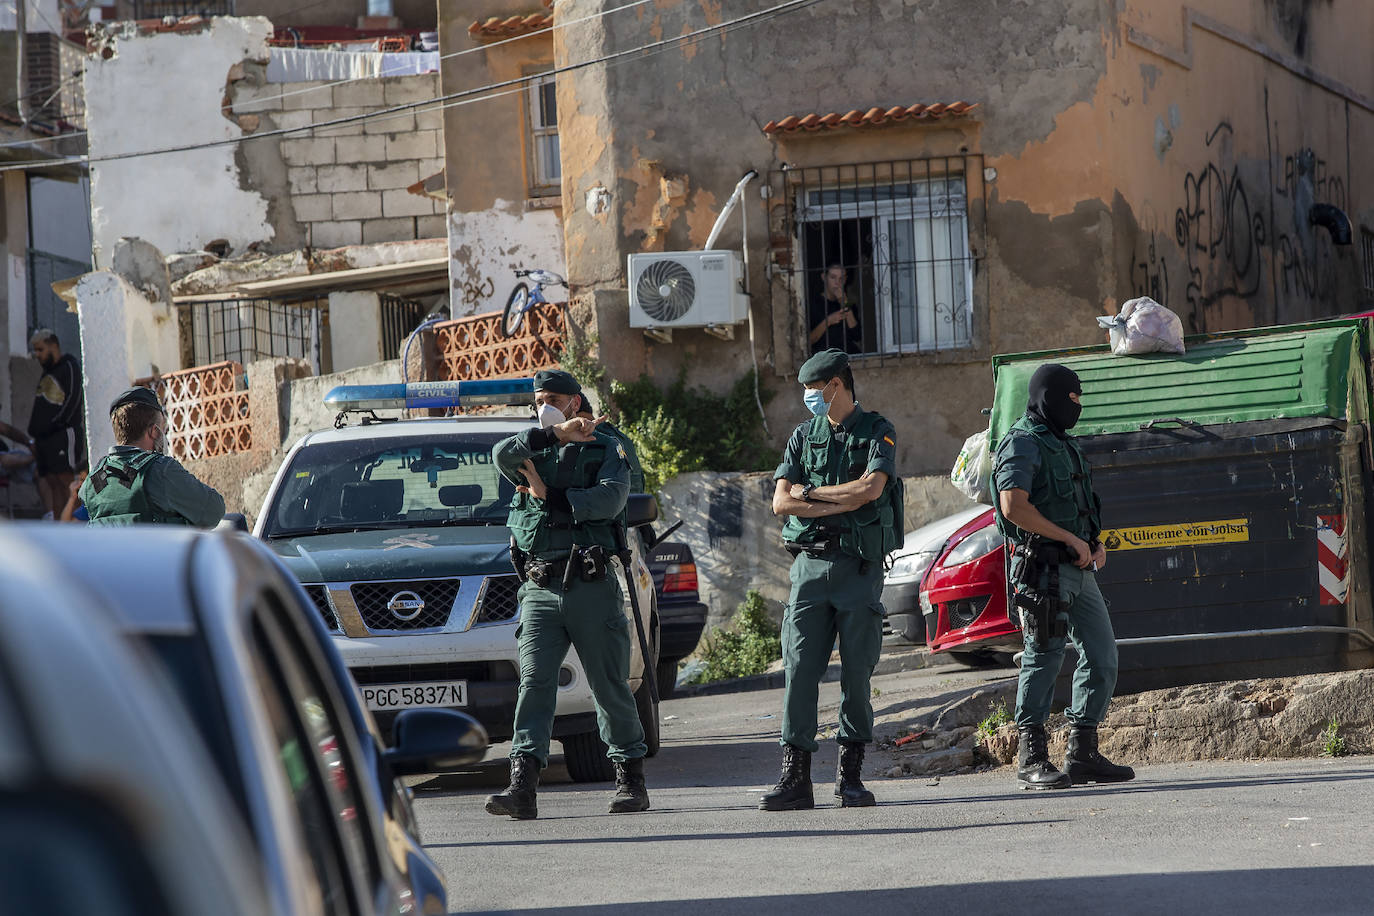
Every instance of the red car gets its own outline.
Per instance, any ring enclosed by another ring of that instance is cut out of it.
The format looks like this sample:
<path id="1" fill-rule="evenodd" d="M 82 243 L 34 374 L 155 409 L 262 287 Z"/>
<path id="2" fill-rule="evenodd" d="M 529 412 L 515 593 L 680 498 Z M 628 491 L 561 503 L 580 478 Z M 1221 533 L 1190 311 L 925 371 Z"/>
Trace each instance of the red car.
<path id="1" fill-rule="evenodd" d="M 949 653 L 952 658 L 969 665 L 1008 663 L 1023 646 L 1022 631 L 1008 616 L 1008 597 L 1005 540 L 996 528 L 994 511 L 990 508 L 952 534 L 923 580 L 920 591 L 920 603 L 927 627 L 928 643 L 932 651 Z"/>

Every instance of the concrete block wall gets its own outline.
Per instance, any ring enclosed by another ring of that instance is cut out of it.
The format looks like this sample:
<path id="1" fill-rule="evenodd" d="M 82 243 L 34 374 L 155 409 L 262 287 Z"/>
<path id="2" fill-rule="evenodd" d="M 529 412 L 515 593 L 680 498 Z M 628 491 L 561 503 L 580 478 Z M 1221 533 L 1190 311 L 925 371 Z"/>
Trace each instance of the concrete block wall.
<path id="1" fill-rule="evenodd" d="M 283 137 L 280 148 L 295 217 L 305 230 L 305 240 L 315 249 L 446 236 L 444 202 L 408 192 L 407 187 L 444 170 L 441 112 L 437 109 L 386 116 Z M 327 82 L 265 83 L 245 79 L 232 85 L 231 98 L 236 114 L 260 116 L 262 130 L 298 127 L 437 97 L 441 93 L 438 73 L 362 80 L 333 85 Z"/>

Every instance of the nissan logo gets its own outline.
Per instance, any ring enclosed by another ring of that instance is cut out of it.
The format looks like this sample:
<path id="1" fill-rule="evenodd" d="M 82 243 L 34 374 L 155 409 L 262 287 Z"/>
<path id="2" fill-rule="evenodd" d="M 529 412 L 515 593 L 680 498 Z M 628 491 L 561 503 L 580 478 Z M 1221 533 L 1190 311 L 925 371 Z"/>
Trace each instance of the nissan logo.
<path id="1" fill-rule="evenodd" d="M 388 610 L 400 621 L 409 621 L 415 619 L 425 609 L 425 602 L 419 595 L 412 591 L 401 591 L 392 596 L 387 605 Z"/>

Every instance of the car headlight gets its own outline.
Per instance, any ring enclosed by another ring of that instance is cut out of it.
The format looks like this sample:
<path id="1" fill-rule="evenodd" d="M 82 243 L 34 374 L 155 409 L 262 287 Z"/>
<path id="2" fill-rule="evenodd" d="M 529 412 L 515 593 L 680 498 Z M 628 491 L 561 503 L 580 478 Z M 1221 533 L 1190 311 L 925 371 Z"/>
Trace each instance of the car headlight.
<path id="1" fill-rule="evenodd" d="M 894 583 L 914 581 L 919 581 L 925 574 L 933 562 L 935 555 L 927 552 L 903 555 L 896 558 L 885 577 L 885 583 Z"/>
<path id="2" fill-rule="evenodd" d="M 989 525 L 970 534 L 961 541 L 945 556 L 940 565 L 944 568 L 960 565 L 980 558 L 1003 546 L 1004 538 L 994 525 Z"/>

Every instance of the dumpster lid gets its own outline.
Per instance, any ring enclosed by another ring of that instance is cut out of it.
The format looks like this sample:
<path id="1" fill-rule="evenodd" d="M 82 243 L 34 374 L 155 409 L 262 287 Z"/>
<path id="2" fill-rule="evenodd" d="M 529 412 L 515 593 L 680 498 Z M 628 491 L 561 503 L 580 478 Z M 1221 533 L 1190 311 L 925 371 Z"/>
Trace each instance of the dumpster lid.
<path id="1" fill-rule="evenodd" d="M 1367 326 L 1363 318 L 1188 338 L 1186 355 L 1113 356 L 1106 347 L 994 356 L 995 394 L 990 436 L 993 445 L 1026 410 L 1028 381 L 1038 365 L 1052 361 L 1066 365 L 1079 375 L 1084 391 L 1084 411 L 1072 434 L 1077 436 L 1136 431 L 1150 421 L 1176 419 L 1199 425 L 1310 417 L 1363 421 L 1368 415 L 1368 387 L 1364 370 Z"/>

